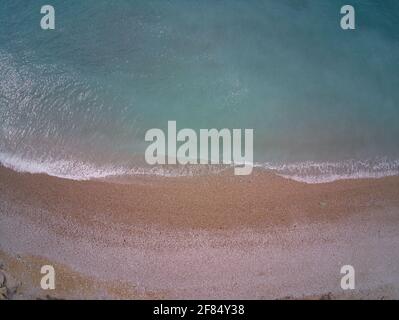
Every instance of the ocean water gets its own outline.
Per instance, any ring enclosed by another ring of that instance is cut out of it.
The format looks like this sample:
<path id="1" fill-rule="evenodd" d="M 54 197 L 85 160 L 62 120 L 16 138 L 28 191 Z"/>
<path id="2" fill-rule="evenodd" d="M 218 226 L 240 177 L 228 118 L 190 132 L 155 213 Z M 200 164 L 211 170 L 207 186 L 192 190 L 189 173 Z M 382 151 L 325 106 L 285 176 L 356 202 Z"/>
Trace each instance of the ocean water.
<path id="1" fill-rule="evenodd" d="M 85 179 L 118 175 L 155 174 L 165 175 L 192 174 L 196 171 L 172 167 L 146 167 L 142 156 L 148 144 L 144 141 L 145 132 L 152 127 L 166 129 L 168 120 L 176 120 L 178 129 L 187 128 L 250 128 L 254 129 L 254 160 L 257 166 L 274 171 L 283 176 L 306 182 L 322 182 L 345 178 L 379 177 L 399 174 L 399 2 L 395 0 L 349 0 L 356 10 L 356 31 L 343 31 L 340 27 L 340 8 L 348 2 L 339 0 L 200 0 L 118 1 L 90 0 L 48 1 L 56 10 L 56 31 L 43 31 L 40 27 L 40 3 L 32 0 L 0 0 L 0 163 L 20 171 L 39 172 L 74 179 Z"/>

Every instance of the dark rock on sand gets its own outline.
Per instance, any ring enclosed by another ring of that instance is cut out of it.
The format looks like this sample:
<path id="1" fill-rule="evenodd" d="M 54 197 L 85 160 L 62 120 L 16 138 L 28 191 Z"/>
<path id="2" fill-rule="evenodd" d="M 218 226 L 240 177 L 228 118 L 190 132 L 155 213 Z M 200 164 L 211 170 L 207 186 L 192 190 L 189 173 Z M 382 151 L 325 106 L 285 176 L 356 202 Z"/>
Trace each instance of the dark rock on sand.
<path id="1" fill-rule="evenodd" d="M 0 300 L 11 299 L 17 292 L 17 291 L 21 284 L 8 273 L 4 270 L 0 270 Z"/>

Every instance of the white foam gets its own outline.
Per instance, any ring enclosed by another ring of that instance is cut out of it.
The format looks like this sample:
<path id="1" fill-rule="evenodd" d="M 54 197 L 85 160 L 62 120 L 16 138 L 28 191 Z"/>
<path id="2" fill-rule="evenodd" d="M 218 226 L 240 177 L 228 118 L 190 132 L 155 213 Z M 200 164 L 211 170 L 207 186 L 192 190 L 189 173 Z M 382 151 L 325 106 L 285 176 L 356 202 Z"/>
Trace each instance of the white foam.
<path id="1" fill-rule="evenodd" d="M 326 183 L 339 180 L 358 179 L 379 178 L 399 175 L 399 160 L 390 160 L 386 158 L 374 158 L 376 159 L 360 160 L 356 160 L 352 159 L 343 161 L 331 162 L 301 162 L 286 164 L 259 163 L 254 166 L 272 171 L 282 177 L 300 182 L 312 184 Z"/>
<path id="2" fill-rule="evenodd" d="M 175 177 L 194 176 L 212 174 L 217 174 L 231 167 L 231 166 L 204 165 L 198 166 L 193 165 L 189 166 L 170 166 L 136 167 L 118 165 L 97 165 L 82 161 L 45 159 L 28 159 L 15 154 L 0 152 L 0 164 L 10 169 L 20 172 L 26 172 L 34 174 L 45 174 L 61 178 L 81 181 L 95 179 L 105 179 L 115 177 L 142 176 Z M 311 184 L 326 183 L 339 180 L 356 179 L 379 178 L 399 175 L 399 160 L 389 160 L 384 158 L 369 160 L 349 160 L 338 162 L 302 162 L 286 164 L 260 163 L 254 164 L 254 167 L 261 168 L 272 172 L 284 178 Z"/>
<path id="3" fill-rule="evenodd" d="M 19 156 L 0 152 L 0 163 L 7 168 L 20 172 L 26 172 L 34 174 L 46 174 L 52 176 L 74 180 L 86 180 L 98 178 L 104 178 L 112 176 L 116 176 L 125 174 L 126 170 L 122 168 L 112 167 L 96 167 L 96 166 L 78 161 L 74 161 L 56 160 L 52 161 L 47 159 L 45 160 L 29 160 Z"/>
<path id="4" fill-rule="evenodd" d="M 227 168 L 214 165 L 204 166 L 166 166 L 144 167 L 136 167 L 105 165 L 97 165 L 81 161 L 55 160 L 46 158 L 44 159 L 27 159 L 18 155 L 8 153 L 0 152 L 0 164 L 5 167 L 21 173 L 43 174 L 66 179 L 82 181 L 96 179 L 104 179 L 116 177 L 141 176 L 176 177 L 190 176 L 194 176 L 206 174 L 216 174 Z"/>

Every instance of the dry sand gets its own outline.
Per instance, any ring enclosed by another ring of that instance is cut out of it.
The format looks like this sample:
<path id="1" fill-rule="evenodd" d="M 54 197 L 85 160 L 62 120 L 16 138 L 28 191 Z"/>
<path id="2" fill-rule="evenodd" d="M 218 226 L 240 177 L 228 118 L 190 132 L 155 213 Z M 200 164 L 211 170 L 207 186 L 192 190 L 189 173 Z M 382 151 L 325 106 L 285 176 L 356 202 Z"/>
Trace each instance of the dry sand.
<path id="1" fill-rule="evenodd" d="M 139 177 L 130 184 L 121 184 L 96 181 L 79 182 L 41 175 L 22 174 L 0 167 L 0 261 L 5 269 L 22 283 L 14 298 L 33 298 L 50 296 L 60 298 L 236 298 L 240 299 L 319 298 L 399 298 L 399 177 L 341 181 L 325 184 L 309 185 L 292 181 L 258 170 L 248 177 L 238 177 L 227 173 L 217 176 L 177 178 Z M 51 292 L 40 290 L 40 268 L 41 264 L 52 264 L 56 269 L 57 289 Z M 343 291 L 340 287 L 340 267 L 346 264 L 354 265 L 356 272 L 356 291 Z"/>

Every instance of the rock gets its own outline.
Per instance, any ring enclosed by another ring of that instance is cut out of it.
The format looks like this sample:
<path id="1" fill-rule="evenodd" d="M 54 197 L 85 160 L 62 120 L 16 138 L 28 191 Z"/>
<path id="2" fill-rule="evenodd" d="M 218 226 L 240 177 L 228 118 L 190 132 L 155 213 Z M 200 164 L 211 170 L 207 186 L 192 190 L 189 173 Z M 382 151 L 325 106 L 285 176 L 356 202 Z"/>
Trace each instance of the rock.
<path id="1" fill-rule="evenodd" d="M 4 286 L 7 290 L 7 296 L 10 297 L 16 293 L 21 284 L 20 282 L 19 282 L 15 279 L 9 274 L 4 271 L 2 271 L 3 274 L 5 278 L 5 283 L 3 284 Z"/>
<path id="2" fill-rule="evenodd" d="M 5 279 L 6 281 L 5 276 L 1 270 L 0 271 L 0 287 L 2 287 L 5 283 Z"/>
<path id="3" fill-rule="evenodd" d="M 327 207 L 328 203 L 326 202 L 320 201 L 322 202 L 319 202 L 320 207 L 323 208 Z"/>
<path id="4" fill-rule="evenodd" d="M 0 287 L 0 300 L 4 300 L 8 299 L 7 294 L 7 288 L 5 287 Z"/>
<path id="5" fill-rule="evenodd" d="M 332 292 L 327 293 L 329 294 L 325 294 L 320 297 L 320 300 L 332 300 Z"/>

